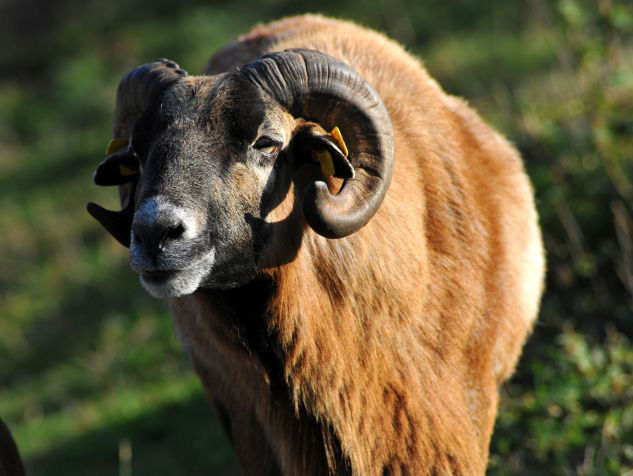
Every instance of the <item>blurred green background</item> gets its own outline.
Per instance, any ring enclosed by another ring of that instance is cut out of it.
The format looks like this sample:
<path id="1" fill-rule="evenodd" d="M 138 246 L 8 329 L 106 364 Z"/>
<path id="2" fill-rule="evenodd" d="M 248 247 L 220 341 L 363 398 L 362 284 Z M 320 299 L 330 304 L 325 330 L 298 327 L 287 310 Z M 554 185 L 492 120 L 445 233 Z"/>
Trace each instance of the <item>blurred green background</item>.
<path id="1" fill-rule="evenodd" d="M 5 0 L 0 3 L 0 403 L 0 415 L 12 428 L 31 475 L 161 475 L 236 474 L 237 465 L 175 336 L 170 318 L 162 305 L 144 293 L 128 266 L 126 253 L 83 210 L 88 199 L 117 208 L 116 191 L 92 186 L 91 176 L 109 140 L 116 84 L 126 70 L 156 57 L 171 57 L 195 75 L 215 50 L 256 23 L 307 11 L 352 19 L 388 33 L 420 57 L 447 91 L 464 97 L 520 148 L 535 186 L 548 255 L 549 273 L 540 319 L 513 380 L 503 388 L 500 414 L 491 447 L 489 475 L 633 475 L 633 74 L 633 7 L 630 0 L 455 0 L 354 0 L 227 2 L 147 0 Z"/>

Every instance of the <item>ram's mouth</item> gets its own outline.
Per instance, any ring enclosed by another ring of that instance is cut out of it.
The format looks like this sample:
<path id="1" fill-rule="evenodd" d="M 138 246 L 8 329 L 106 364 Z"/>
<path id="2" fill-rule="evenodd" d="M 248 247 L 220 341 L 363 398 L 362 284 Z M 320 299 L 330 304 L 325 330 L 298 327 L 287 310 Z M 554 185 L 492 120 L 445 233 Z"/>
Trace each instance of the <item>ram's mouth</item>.
<path id="1" fill-rule="evenodd" d="M 215 260 L 215 248 L 214 248 L 190 265 L 183 269 L 145 269 L 139 271 L 140 281 L 144 288 L 152 295 L 159 298 L 172 298 L 190 294 L 196 291 L 204 279 L 212 271 Z"/>
<path id="2" fill-rule="evenodd" d="M 180 271 L 177 270 L 151 270 L 145 271 L 140 273 L 143 280 L 149 282 L 158 284 L 164 282 L 174 275 Z"/>

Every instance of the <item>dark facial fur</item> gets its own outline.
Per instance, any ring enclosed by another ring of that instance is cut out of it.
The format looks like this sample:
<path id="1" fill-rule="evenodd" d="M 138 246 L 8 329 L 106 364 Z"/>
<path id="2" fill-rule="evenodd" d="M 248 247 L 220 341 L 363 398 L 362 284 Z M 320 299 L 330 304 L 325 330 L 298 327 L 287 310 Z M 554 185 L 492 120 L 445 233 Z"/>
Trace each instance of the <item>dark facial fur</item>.
<path id="1" fill-rule="evenodd" d="M 169 87 L 141 116 L 134 127 L 131 144 L 140 161 L 141 175 L 135 196 L 136 210 L 132 231 L 131 256 L 132 266 L 141 276 L 141 281 L 149 292 L 159 297 L 189 294 L 199 287 L 218 288 L 232 287 L 249 281 L 257 271 L 257 255 L 267 237 L 265 218 L 276 201 L 275 194 L 283 186 L 286 162 L 282 148 L 289 140 L 288 115 L 275 103 L 265 97 L 257 87 L 237 75 L 221 75 L 214 77 L 188 78 Z"/>

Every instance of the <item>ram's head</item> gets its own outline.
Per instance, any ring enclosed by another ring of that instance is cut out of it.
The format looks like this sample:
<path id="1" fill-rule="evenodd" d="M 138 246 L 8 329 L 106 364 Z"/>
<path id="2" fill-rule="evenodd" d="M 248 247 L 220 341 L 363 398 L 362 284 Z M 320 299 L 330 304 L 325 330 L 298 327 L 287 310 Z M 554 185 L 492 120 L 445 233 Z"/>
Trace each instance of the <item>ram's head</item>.
<path id="1" fill-rule="evenodd" d="M 342 238 L 362 228 L 379 208 L 390 181 L 393 157 L 393 140 L 390 120 L 378 93 L 349 66 L 322 53 L 308 50 L 291 50 L 267 55 L 233 72 L 212 76 L 189 76 L 172 61 L 159 60 L 135 68 L 123 78 L 118 88 L 113 137 L 107 156 L 94 173 L 97 185 L 119 185 L 123 211 L 111 212 L 91 203 L 87 210 L 122 244 L 130 247 L 132 268 L 139 273 L 143 286 L 154 296 L 171 297 L 192 293 L 199 288 L 224 288 L 246 283 L 263 267 L 272 246 L 293 246 L 283 239 L 299 242 L 306 225 L 327 238 Z M 268 215 L 291 194 L 294 200 L 292 230 L 286 226 L 280 235 Z M 342 179 L 342 186 L 333 188 L 329 175 Z M 346 138 L 327 132 L 338 126 Z"/>

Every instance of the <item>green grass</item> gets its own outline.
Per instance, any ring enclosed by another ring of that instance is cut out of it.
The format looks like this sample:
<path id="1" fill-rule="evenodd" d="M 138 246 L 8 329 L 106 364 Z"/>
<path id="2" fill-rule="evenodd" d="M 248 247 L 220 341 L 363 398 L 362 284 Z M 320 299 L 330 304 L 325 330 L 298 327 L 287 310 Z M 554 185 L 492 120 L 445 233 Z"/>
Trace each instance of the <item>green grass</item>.
<path id="1" fill-rule="evenodd" d="M 30 13 L 30 0 L 0 7 L 0 40 L 14 47 L 0 50 L 0 55 L 0 171 L 0 416 L 11 425 L 31 475 L 236 474 L 236 462 L 174 333 L 172 322 L 163 305 L 143 292 L 128 265 L 126 253 L 85 213 L 85 203 L 92 200 L 116 209 L 116 192 L 92 186 L 92 173 L 110 137 L 115 87 L 124 71 L 154 57 L 172 57 L 192 73 L 199 73 L 210 53 L 257 22 L 299 12 L 293 4 L 278 0 L 224 6 L 201 2 L 133 1 L 66 0 L 39 5 L 41 16 Z M 428 69 L 449 92 L 463 96 L 521 149 L 536 190 L 549 261 L 548 289 L 539 321 L 513 381 L 502 389 L 501 410 L 491 448 L 490 475 L 633 475 L 633 235 L 633 8 L 624 0 L 598 3 L 589 0 L 457 2 L 424 1 L 308 2 L 301 9 L 353 19 L 388 33 L 424 59 Z"/>

